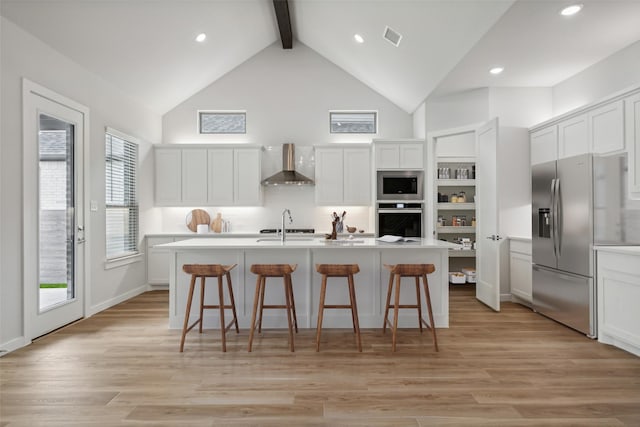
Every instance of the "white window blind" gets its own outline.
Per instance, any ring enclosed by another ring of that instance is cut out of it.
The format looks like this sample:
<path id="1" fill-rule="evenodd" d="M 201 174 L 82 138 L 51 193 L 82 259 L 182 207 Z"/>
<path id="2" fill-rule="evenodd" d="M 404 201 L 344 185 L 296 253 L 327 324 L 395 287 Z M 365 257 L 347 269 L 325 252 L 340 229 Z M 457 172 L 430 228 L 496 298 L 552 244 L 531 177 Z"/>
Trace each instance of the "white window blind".
<path id="1" fill-rule="evenodd" d="M 134 138 L 107 129 L 105 146 L 106 174 L 106 259 L 113 259 L 138 254 L 137 246 L 139 231 L 139 210 L 137 196 L 137 180 L 138 146 Z"/>
<path id="2" fill-rule="evenodd" d="M 360 112 L 350 111 L 330 111 L 330 133 L 361 134 L 377 134 L 377 112 L 373 111 L 364 111 Z"/>

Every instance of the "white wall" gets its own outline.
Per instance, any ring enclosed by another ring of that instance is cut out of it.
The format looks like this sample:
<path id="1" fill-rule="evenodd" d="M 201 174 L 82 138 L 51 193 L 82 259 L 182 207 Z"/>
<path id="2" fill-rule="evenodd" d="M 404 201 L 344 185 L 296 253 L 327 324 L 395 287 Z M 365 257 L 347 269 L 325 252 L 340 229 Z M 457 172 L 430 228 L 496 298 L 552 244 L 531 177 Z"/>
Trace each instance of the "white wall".
<path id="1" fill-rule="evenodd" d="M 498 117 L 501 126 L 528 128 L 536 124 L 549 119 L 552 117 L 552 92 L 551 88 L 511 88 L 497 87 L 489 89 L 489 118 Z"/>
<path id="2" fill-rule="evenodd" d="M 90 162 L 88 166 L 90 199 L 98 201 L 98 211 L 87 213 L 88 230 L 87 239 L 90 249 L 90 255 L 87 265 L 89 272 L 88 292 L 92 310 L 98 310 L 118 301 L 129 293 L 138 291 L 146 282 L 144 261 L 121 268 L 105 271 L 105 227 L 104 132 L 105 126 L 110 126 L 146 141 L 140 148 L 140 203 L 142 233 L 147 227 L 152 205 L 152 197 L 148 189 L 153 188 L 153 169 L 150 157 L 150 143 L 161 141 L 161 118 L 135 102 L 126 95 L 97 76 L 92 74 L 9 21 L 1 17 L 1 97 L 2 141 L 0 206 L 2 221 L 0 225 L 0 257 L 2 261 L 2 273 L 0 285 L 0 348 L 14 347 L 23 337 L 22 220 L 23 215 L 22 178 L 22 77 L 26 78 L 90 108 L 90 140 L 87 145 L 90 152 Z M 36 269 L 37 264 L 26 261 Z"/>
<path id="3" fill-rule="evenodd" d="M 343 142 L 370 142 L 372 138 L 413 138 L 413 117 L 302 43 L 296 43 L 292 50 L 283 50 L 278 42 L 268 47 L 226 75 L 173 109 L 163 116 L 163 144 L 194 143 L 249 143 L 262 145 L 271 148 L 263 153 L 263 178 L 281 170 L 281 143 L 296 143 L 296 157 L 304 163 L 297 170 L 313 178 L 314 162 L 311 146 Z M 347 209 L 347 223 L 373 232 L 373 223 L 369 208 L 352 208 L 343 206 L 315 208 L 314 187 L 296 188 L 265 188 L 264 206 L 260 208 L 206 208 L 213 215 L 218 211 L 230 220 L 234 231 L 254 232 L 262 228 L 273 228 L 279 224 L 279 215 L 284 207 L 291 209 L 295 227 L 313 227 L 320 231 L 330 231 L 329 211 Z M 247 110 L 247 133 L 243 135 L 198 135 L 197 130 L 197 110 Z M 338 135 L 329 133 L 329 110 L 378 110 L 378 135 Z M 154 231 L 186 231 L 184 216 L 191 209 L 167 208 L 156 208 L 162 218 L 162 227 Z"/>
<path id="4" fill-rule="evenodd" d="M 611 55 L 603 60 L 553 87 L 553 116 L 559 115 L 576 108 L 589 104 L 614 93 L 640 84 L 640 40 L 633 44 Z"/>
<path id="5" fill-rule="evenodd" d="M 426 102 L 424 102 L 413 112 L 413 137 L 419 139 L 426 139 Z"/>
<path id="6" fill-rule="evenodd" d="M 458 93 L 447 96 L 426 99 L 426 126 L 427 132 L 436 131 L 455 128 L 483 122 L 489 119 L 489 92 L 487 88 L 482 88 Z"/>

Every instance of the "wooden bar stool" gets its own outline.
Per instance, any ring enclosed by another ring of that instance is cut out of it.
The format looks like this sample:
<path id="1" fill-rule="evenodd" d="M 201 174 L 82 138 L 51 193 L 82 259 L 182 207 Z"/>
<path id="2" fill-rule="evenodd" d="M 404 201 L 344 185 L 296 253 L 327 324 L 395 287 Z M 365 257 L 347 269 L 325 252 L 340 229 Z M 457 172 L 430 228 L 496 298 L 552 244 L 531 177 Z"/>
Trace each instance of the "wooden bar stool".
<path id="1" fill-rule="evenodd" d="M 320 347 L 320 341 L 324 309 L 350 309 L 351 311 L 354 332 L 356 333 L 358 351 L 362 352 L 361 340 L 355 292 L 353 275 L 360 271 L 358 264 L 316 264 L 316 271 L 322 275 L 322 279 L 317 327 L 316 346 L 317 353 Z M 350 303 L 349 305 L 326 305 L 325 301 L 327 282 L 327 277 L 346 277 L 348 284 Z"/>
<path id="2" fill-rule="evenodd" d="M 252 343 L 256 327 L 258 327 L 258 332 L 261 332 L 263 313 L 263 309 L 286 309 L 289 333 L 289 337 L 290 351 L 294 352 L 294 342 L 293 329 L 298 332 L 297 320 L 295 308 L 295 304 L 292 287 L 291 273 L 295 271 L 297 265 L 281 264 L 253 264 L 250 269 L 252 273 L 258 275 L 256 285 L 248 347 L 248 351 L 252 352 Z M 285 305 L 264 305 L 264 299 L 266 280 L 267 277 L 283 277 L 285 296 Z M 259 306 L 259 318 L 257 326 L 256 319 L 258 311 Z"/>
<path id="3" fill-rule="evenodd" d="M 235 324 L 236 333 L 239 333 L 239 329 L 230 274 L 228 273 L 237 265 L 203 264 L 187 264 L 183 265 L 183 272 L 191 275 L 191 279 L 180 346 L 180 352 L 183 352 L 186 334 L 197 324 L 199 324 L 199 332 L 202 333 L 203 327 L 203 313 L 204 309 L 219 309 L 220 315 L 220 320 L 222 344 L 222 351 L 226 353 L 226 332 Z M 218 281 L 218 305 L 204 305 L 205 287 L 205 278 L 217 277 Z M 188 326 L 196 279 L 201 278 L 200 306 L 199 317 L 191 326 Z M 230 305 L 224 305 L 223 275 L 226 277 L 230 299 Z M 224 314 L 224 309 L 232 309 L 233 319 L 228 325 L 225 325 Z"/>
<path id="4" fill-rule="evenodd" d="M 384 267 L 390 270 L 390 274 L 385 309 L 383 328 L 383 334 L 386 330 L 387 324 L 389 324 L 393 331 L 392 340 L 392 352 L 396 350 L 397 329 L 399 309 L 404 308 L 415 308 L 418 312 L 418 322 L 421 334 L 423 324 L 432 331 L 434 347 L 438 352 L 437 338 L 434 323 L 427 276 L 435 271 L 435 266 L 432 264 L 408 264 L 386 265 L 385 263 Z M 399 303 L 400 299 L 400 285 L 402 277 L 414 277 L 415 281 L 417 302 L 415 305 L 402 305 Z M 424 288 L 430 325 L 425 322 L 422 316 L 421 298 L 420 291 L 420 278 L 423 279 Z M 391 296 L 393 287 L 394 277 L 396 282 L 395 301 L 393 305 L 390 304 Z M 390 308 L 394 308 L 394 321 L 392 325 L 388 319 L 388 313 Z"/>

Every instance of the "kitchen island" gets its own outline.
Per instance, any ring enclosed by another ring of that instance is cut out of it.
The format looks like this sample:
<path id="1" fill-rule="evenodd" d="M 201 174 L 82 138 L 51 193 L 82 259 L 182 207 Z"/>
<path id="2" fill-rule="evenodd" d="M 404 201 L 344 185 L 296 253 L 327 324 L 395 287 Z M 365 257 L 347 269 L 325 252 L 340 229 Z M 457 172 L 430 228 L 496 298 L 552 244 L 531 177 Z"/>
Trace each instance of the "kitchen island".
<path id="1" fill-rule="evenodd" d="M 293 236 L 282 242 L 277 237 L 255 238 L 198 238 L 153 246 L 156 250 L 170 251 L 170 300 L 169 327 L 176 329 L 182 328 L 190 277 L 182 271 L 182 264 L 238 264 L 231 274 L 235 299 L 240 327 L 247 329 L 250 322 L 256 278 L 250 271 L 251 264 L 279 263 L 298 264 L 292 276 L 298 323 L 302 327 L 313 328 L 316 324 L 321 277 L 315 270 L 315 263 L 358 263 L 361 271 L 355 277 L 355 283 L 360 324 L 362 328 L 382 327 L 384 308 L 389 274 L 383 264 L 414 263 L 430 263 L 435 265 L 436 271 L 428 277 L 434 317 L 436 327 L 448 327 L 448 249 L 460 247 L 456 244 L 430 239 L 419 239 L 413 242 L 385 243 L 372 238 L 361 238 L 334 240 Z M 347 287 L 343 277 L 329 280 L 326 304 L 343 304 L 348 301 Z M 330 310 L 325 313 L 323 325 L 329 328 L 351 328 L 351 316 L 348 310 Z M 282 278 L 267 279 L 267 291 L 265 295 L 265 304 L 281 304 L 284 300 Z M 287 328 L 285 311 L 269 310 L 264 313 L 263 326 L 269 328 Z M 402 283 L 401 304 L 415 303 L 416 293 L 413 279 L 404 279 Z M 418 327 L 416 310 L 400 310 L 399 327 Z M 218 314 L 213 310 L 206 310 L 203 323 L 206 328 L 219 328 Z M 217 286 L 208 282 L 205 304 L 217 304 Z M 198 295 L 197 290 L 191 315 L 197 317 Z"/>

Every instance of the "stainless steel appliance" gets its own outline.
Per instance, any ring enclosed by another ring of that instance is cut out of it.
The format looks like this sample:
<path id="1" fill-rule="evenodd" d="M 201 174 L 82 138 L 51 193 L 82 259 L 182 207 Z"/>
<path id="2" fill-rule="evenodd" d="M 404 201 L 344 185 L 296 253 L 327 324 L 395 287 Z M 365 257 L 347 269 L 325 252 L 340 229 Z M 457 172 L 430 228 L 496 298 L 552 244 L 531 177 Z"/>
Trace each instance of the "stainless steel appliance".
<path id="1" fill-rule="evenodd" d="M 295 164 L 296 160 L 295 155 L 295 148 L 294 144 L 288 143 L 282 145 L 282 171 L 279 172 L 263 180 L 261 183 L 266 186 L 287 185 L 314 185 L 314 181 L 299 172 L 295 171 Z"/>
<path id="2" fill-rule="evenodd" d="M 377 171 L 377 200 L 423 200 L 423 171 Z"/>
<path id="3" fill-rule="evenodd" d="M 630 227 L 625 220 L 631 215 L 626 206 L 627 161 L 626 154 L 607 157 L 596 157 L 590 154 L 586 154 L 532 166 L 532 230 L 533 252 L 533 307 L 538 312 L 585 334 L 595 339 L 597 333 L 596 312 L 596 293 L 594 279 L 594 255 L 592 249 L 593 244 L 640 244 L 628 238 L 635 235 L 628 232 Z"/>
<path id="4" fill-rule="evenodd" d="M 407 237 L 422 237 L 423 207 L 423 203 L 378 203 L 377 215 L 378 219 L 377 223 L 376 236 L 393 235 Z"/>

